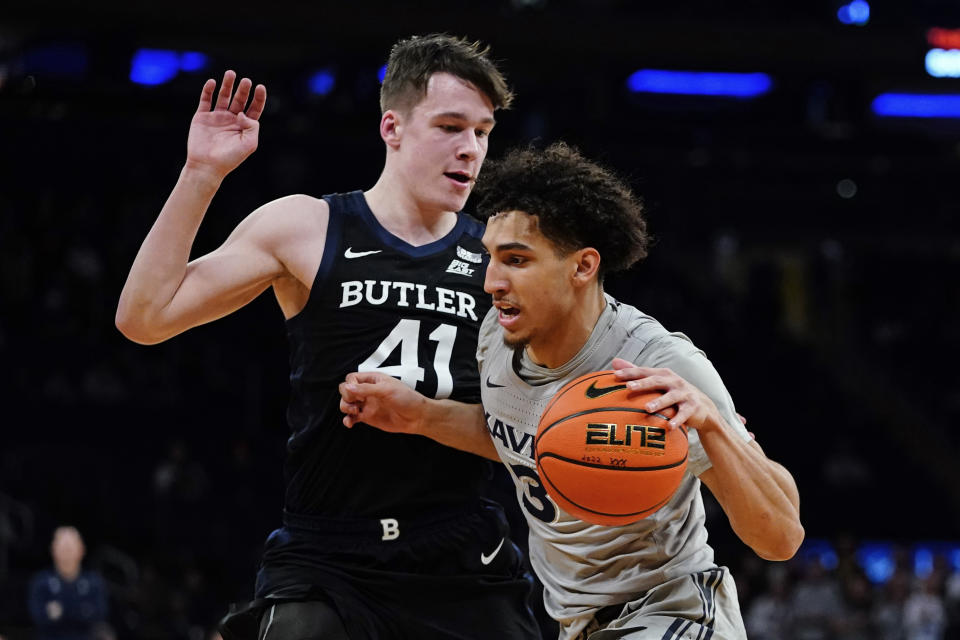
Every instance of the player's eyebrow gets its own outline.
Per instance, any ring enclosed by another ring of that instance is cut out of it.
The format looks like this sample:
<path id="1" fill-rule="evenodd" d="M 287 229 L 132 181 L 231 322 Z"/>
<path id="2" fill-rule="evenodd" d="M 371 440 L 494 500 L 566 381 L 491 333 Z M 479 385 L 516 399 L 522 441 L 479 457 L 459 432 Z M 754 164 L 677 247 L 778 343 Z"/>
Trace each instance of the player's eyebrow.
<path id="1" fill-rule="evenodd" d="M 467 115 L 461 112 L 451 111 L 436 114 L 434 118 L 447 118 L 468 121 L 470 120 Z M 482 124 L 496 125 L 496 120 L 492 117 L 487 117 L 478 121 Z"/>
<path id="2" fill-rule="evenodd" d="M 530 246 L 520 242 L 510 242 L 497 245 L 496 250 L 499 251 L 524 250 L 529 250 L 532 248 Z"/>

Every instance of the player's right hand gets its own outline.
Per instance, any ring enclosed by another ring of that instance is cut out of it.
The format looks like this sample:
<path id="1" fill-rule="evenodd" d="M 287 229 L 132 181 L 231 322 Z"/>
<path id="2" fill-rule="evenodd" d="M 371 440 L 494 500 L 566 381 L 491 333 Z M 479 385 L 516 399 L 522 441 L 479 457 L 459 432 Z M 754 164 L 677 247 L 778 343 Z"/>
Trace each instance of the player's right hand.
<path id="1" fill-rule="evenodd" d="M 237 74 L 229 69 L 225 74 L 214 103 L 215 79 L 208 79 L 203 87 L 198 108 L 192 119 L 188 139 L 187 167 L 212 173 L 216 177 L 221 178 L 238 166 L 256 149 L 258 144 L 259 118 L 263 111 L 266 99 L 266 88 L 262 85 L 257 85 L 250 100 L 252 81 L 248 78 L 242 78 L 233 92 Z"/>
<path id="2" fill-rule="evenodd" d="M 424 397 L 394 377 L 379 372 L 355 372 L 347 375 L 345 381 L 338 386 L 341 396 L 340 409 L 344 414 L 343 422 L 345 426 L 352 427 L 357 423 L 361 422 L 392 433 L 417 433 L 423 414 Z"/>

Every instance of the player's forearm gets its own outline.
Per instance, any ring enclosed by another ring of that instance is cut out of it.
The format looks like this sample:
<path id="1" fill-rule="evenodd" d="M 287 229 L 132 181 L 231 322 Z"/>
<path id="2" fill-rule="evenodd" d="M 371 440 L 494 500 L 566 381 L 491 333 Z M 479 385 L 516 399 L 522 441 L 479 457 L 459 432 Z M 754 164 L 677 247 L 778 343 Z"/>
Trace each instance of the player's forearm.
<path id="1" fill-rule="evenodd" d="M 500 460 L 487 428 L 482 406 L 478 404 L 470 404 L 449 400 L 441 400 L 425 399 L 424 410 L 418 426 L 418 433 L 447 446 L 479 455 L 495 461 Z"/>
<path id="2" fill-rule="evenodd" d="M 723 507 L 736 534 L 761 557 L 770 560 L 787 560 L 794 555 L 804 537 L 804 531 L 799 518 L 799 498 L 795 482 L 786 469 L 766 457 L 758 447 L 738 440 L 724 428 L 699 432 L 701 442 L 712 463 L 712 469 L 702 476 Z"/>
<path id="3" fill-rule="evenodd" d="M 203 217 L 222 181 L 222 176 L 188 165 L 183 168 L 177 183 L 144 241 L 134 261 L 121 294 L 116 314 L 116 327 L 131 340 L 143 343 L 157 342 L 156 327 L 163 310 L 173 299 L 185 276 L 192 246 Z"/>

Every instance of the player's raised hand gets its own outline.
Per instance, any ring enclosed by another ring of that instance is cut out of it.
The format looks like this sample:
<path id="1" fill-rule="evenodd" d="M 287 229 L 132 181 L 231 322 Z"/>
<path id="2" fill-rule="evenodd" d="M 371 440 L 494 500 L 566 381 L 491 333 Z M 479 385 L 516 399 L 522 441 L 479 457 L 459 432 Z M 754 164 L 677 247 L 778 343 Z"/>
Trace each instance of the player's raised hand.
<path id="1" fill-rule="evenodd" d="M 344 382 L 338 386 L 341 396 L 340 409 L 344 414 L 343 423 L 349 427 L 361 422 L 388 432 L 399 433 L 418 433 L 423 411 L 424 397 L 394 377 L 375 372 L 357 372 L 348 374 Z"/>
<path id="2" fill-rule="evenodd" d="M 220 90 L 214 95 L 217 82 L 210 78 L 203 86 L 198 108 L 192 119 L 188 139 L 188 166 L 209 171 L 221 178 L 238 166 L 256 149 L 258 144 L 259 118 L 263 111 L 266 99 L 266 88 L 259 84 L 251 91 L 253 85 L 250 79 L 244 78 L 237 83 L 235 71 L 227 70 L 224 75 Z"/>

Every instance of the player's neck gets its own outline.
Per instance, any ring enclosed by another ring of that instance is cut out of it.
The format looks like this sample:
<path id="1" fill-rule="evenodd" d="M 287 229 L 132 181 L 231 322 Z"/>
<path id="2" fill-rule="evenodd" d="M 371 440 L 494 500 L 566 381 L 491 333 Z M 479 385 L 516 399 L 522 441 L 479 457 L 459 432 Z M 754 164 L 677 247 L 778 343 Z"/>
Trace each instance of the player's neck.
<path id="1" fill-rule="evenodd" d="M 606 301 L 602 289 L 597 288 L 560 318 L 550 330 L 532 338 L 526 347 L 527 356 L 534 362 L 541 366 L 552 369 L 558 368 L 572 359 L 583 347 L 590 337 L 606 305 Z"/>
<path id="2" fill-rule="evenodd" d="M 392 234 L 414 246 L 421 246 L 437 240 L 447 235 L 456 224 L 457 217 L 455 212 L 444 211 L 429 207 L 418 201 L 409 190 L 405 188 L 401 182 L 385 172 L 374 186 L 364 193 L 368 205 L 380 224 Z"/>

